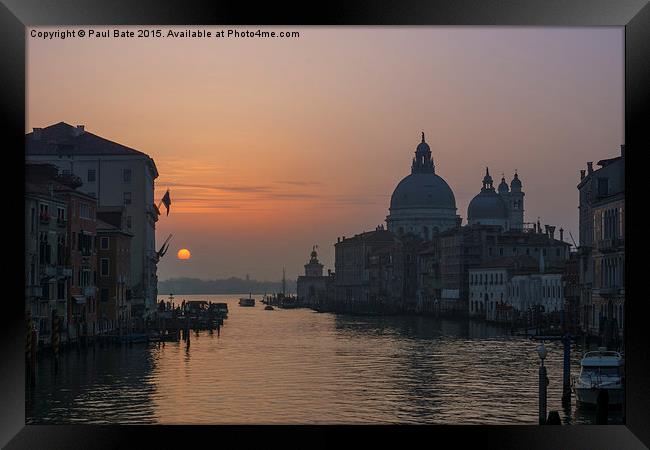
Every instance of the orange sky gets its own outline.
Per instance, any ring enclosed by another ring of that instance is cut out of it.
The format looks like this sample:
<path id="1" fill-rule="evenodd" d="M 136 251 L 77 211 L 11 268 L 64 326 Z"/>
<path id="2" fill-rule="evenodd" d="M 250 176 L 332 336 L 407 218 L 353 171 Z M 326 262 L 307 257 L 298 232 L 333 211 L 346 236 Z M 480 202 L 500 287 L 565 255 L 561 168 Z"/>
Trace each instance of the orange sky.
<path id="1" fill-rule="evenodd" d="M 300 274 L 313 244 L 318 244 L 326 268 L 333 268 L 333 243 L 340 236 L 371 230 L 384 221 L 393 187 L 410 171 L 410 162 L 422 131 L 426 132 L 438 173 L 449 183 L 455 194 L 459 214 L 465 219 L 467 204 L 480 188 L 486 164 L 497 182 L 504 171 L 508 182 L 517 168 L 525 191 L 526 220 L 554 224 L 577 235 L 577 185 L 580 169 L 590 162 L 617 155 L 623 141 L 623 28 L 413 27 L 263 27 L 267 30 L 300 31 L 299 39 L 37 39 L 28 36 L 27 130 L 62 121 L 85 125 L 88 131 L 146 152 L 155 160 L 160 173 L 156 186 L 156 201 L 170 187 L 173 211 L 158 222 L 158 243 L 170 233 L 175 235 L 170 251 L 157 267 L 160 280 L 179 275 L 206 278 L 249 275 L 255 279 L 280 279 L 284 265 L 291 279 Z M 173 257 L 182 246 L 193 252 L 191 261 L 179 261 Z M 200 27 L 217 31 L 227 27 Z"/>

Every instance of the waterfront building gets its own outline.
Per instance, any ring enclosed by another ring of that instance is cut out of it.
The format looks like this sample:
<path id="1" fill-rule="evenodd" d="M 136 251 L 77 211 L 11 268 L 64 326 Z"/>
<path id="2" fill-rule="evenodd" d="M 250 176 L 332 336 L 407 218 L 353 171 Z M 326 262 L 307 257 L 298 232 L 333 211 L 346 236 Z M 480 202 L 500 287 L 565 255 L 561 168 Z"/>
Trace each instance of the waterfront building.
<path id="1" fill-rule="evenodd" d="M 475 268 L 469 268 L 469 316 L 490 321 L 505 321 L 512 320 L 511 310 L 516 307 L 508 296 L 507 287 L 513 276 L 534 273 L 539 267 L 538 262 L 531 256 L 522 255 L 513 257 L 502 257 L 484 263 Z"/>
<path id="2" fill-rule="evenodd" d="M 454 194 L 445 180 L 435 173 L 435 167 L 429 145 L 425 141 L 424 133 L 422 133 L 422 140 L 416 149 L 411 168 L 411 174 L 402 179 L 395 189 L 391 197 L 389 213 L 386 219 L 388 230 L 398 235 L 411 234 L 418 236 L 424 239 L 431 239 L 433 234 L 453 228 L 458 225 L 460 217 L 456 215 L 456 207 Z"/>
<path id="3" fill-rule="evenodd" d="M 581 320 L 583 331 L 591 335 L 623 337 L 624 327 L 625 289 L 624 283 L 625 265 L 625 146 L 622 144 L 620 156 L 599 161 L 600 169 L 594 170 L 592 162 L 588 162 L 586 171 L 581 169 L 581 178 L 577 187 L 579 191 L 579 218 L 580 228 L 578 253 L 580 258 L 580 287 L 582 314 Z"/>
<path id="4" fill-rule="evenodd" d="M 565 301 L 564 297 L 563 270 L 560 268 L 550 269 L 552 273 L 538 273 L 526 275 L 516 275 L 512 277 L 506 287 L 507 296 L 506 301 L 512 305 L 516 316 L 520 315 L 533 314 L 536 310 L 543 314 L 549 314 L 554 315 L 555 321 L 559 322 L 564 306 Z"/>
<path id="5" fill-rule="evenodd" d="M 122 332 L 129 330 L 131 323 L 131 306 L 130 297 L 126 295 L 130 290 L 130 263 L 131 259 L 130 253 L 132 234 L 125 231 L 122 227 L 121 214 L 114 223 L 102 220 L 97 220 L 97 235 L 96 246 L 98 254 L 98 289 L 99 293 L 98 312 L 98 324 L 102 333 L 108 333 L 118 329 Z M 104 212 L 104 218 L 109 221 L 112 214 Z"/>
<path id="6" fill-rule="evenodd" d="M 335 246 L 335 269 L 334 296 L 331 300 L 331 306 L 338 310 L 370 310 L 370 283 L 368 262 L 370 253 L 386 246 L 394 244 L 397 240 L 397 236 L 393 233 L 378 226 L 375 231 L 360 233 L 351 238 L 342 237 L 337 239 Z"/>
<path id="7" fill-rule="evenodd" d="M 417 254 L 417 271 L 416 294 L 417 303 L 416 308 L 416 312 L 431 313 L 447 313 L 452 311 L 448 304 L 444 304 L 440 301 L 442 296 L 441 287 L 440 260 L 440 239 L 434 238 L 433 240 L 423 243 Z"/>
<path id="8" fill-rule="evenodd" d="M 67 204 L 55 195 L 52 184 L 37 182 L 26 172 L 25 209 L 25 311 L 30 314 L 36 328 L 38 343 L 47 345 L 51 344 L 52 320 L 54 313 L 61 318 L 63 327 L 68 326 L 67 301 L 67 280 L 72 274 L 66 260 L 66 223 L 68 215 Z"/>
<path id="9" fill-rule="evenodd" d="M 509 188 L 503 176 L 497 191 L 494 187 L 492 178 L 489 173 L 489 169 L 486 166 L 486 173 L 483 179 L 483 185 L 480 192 L 471 201 L 468 207 L 468 225 L 475 225 L 479 224 L 500 226 L 503 231 L 512 230 L 523 230 L 524 226 L 524 194 L 521 182 L 516 171 Z"/>
<path id="10" fill-rule="evenodd" d="M 57 166 L 62 174 L 73 174 L 80 178 L 83 183 L 79 190 L 97 199 L 100 207 L 124 206 L 126 210 L 126 219 L 127 231 L 133 235 L 131 242 L 131 269 L 133 312 L 144 318 L 155 311 L 157 292 L 157 282 L 156 267 L 158 258 L 155 246 L 155 224 L 158 219 L 158 213 L 154 201 L 154 180 L 159 176 L 154 160 L 144 153 L 86 131 L 83 125 L 74 126 L 61 122 L 44 128 L 36 128 L 26 135 L 26 157 L 28 161 L 53 164 Z"/>
<path id="11" fill-rule="evenodd" d="M 468 209 L 468 224 L 463 227 L 461 217 L 457 216 L 454 195 L 448 184 L 436 173 L 430 150 L 423 133 L 421 143 L 417 146 L 410 174 L 399 183 L 392 194 L 387 219 L 387 231 L 381 225 L 373 232 L 359 234 L 349 239 L 339 239 L 335 246 L 335 295 L 331 301 L 337 308 L 380 311 L 424 312 L 452 314 L 480 314 L 470 302 L 469 270 L 499 258 L 527 256 L 536 260 L 541 257 L 550 262 L 564 261 L 568 258 L 570 245 L 564 242 L 562 232 L 559 240 L 555 238 L 555 226 L 528 223 L 524 222 L 524 194 L 521 181 L 516 171 L 509 187 L 503 176 L 497 192 L 487 168 L 481 192 L 470 202 Z M 495 309 L 491 313 L 485 318 L 494 319 Z"/>
<path id="12" fill-rule="evenodd" d="M 314 246 L 310 255 L 310 260 L 304 266 L 305 274 L 298 277 L 296 286 L 298 302 L 305 304 L 311 307 L 317 307 L 323 303 L 326 299 L 328 289 L 331 279 L 331 270 L 327 275 L 323 276 L 323 265 L 318 259 L 318 255 L 316 250 L 316 246 Z"/>
<path id="13" fill-rule="evenodd" d="M 580 314 L 581 310 L 580 301 L 580 282 L 579 284 L 580 273 L 579 269 L 580 267 L 579 254 L 575 251 L 570 252 L 568 260 L 566 262 L 563 280 L 564 294 L 564 312 L 563 321 L 564 329 L 573 334 L 577 334 L 580 329 Z"/>

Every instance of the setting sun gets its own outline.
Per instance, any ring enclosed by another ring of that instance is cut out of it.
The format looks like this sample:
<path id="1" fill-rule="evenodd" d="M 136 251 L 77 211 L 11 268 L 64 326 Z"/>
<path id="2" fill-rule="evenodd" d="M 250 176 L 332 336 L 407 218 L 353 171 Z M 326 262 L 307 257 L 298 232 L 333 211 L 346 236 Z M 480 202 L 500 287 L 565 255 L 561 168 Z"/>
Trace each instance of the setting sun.
<path id="1" fill-rule="evenodd" d="M 186 260 L 190 259 L 191 255 L 190 251 L 187 249 L 183 249 L 185 248 L 181 249 L 180 249 L 177 254 L 178 259 L 182 260 Z"/>

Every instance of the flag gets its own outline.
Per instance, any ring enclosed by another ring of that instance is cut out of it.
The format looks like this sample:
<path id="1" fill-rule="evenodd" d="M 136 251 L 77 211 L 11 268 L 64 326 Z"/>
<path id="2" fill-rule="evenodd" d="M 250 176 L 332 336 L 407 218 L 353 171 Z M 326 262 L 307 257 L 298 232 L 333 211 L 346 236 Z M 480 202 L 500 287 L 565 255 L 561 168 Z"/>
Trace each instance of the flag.
<path id="1" fill-rule="evenodd" d="M 167 210 L 167 216 L 169 215 L 169 211 L 171 203 L 170 194 L 169 189 L 168 189 L 163 197 L 161 201 L 165 206 Z"/>
<path id="2" fill-rule="evenodd" d="M 160 217 L 161 213 L 158 206 L 154 204 L 153 205 L 155 210 L 157 214 L 158 217 L 159 215 Z"/>

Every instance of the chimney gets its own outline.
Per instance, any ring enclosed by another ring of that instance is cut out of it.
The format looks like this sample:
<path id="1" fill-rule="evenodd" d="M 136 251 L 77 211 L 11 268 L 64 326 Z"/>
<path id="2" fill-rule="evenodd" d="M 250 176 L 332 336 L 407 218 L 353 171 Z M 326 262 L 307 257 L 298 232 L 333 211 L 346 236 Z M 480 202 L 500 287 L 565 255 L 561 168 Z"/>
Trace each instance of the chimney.
<path id="1" fill-rule="evenodd" d="M 84 133 L 85 131 L 85 126 L 83 125 L 77 125 L 73 132 L 73 134 L 75 137 L 80 135 Z"/>
<path id="2" fill-rule="evenodd" d="M 624 144 L 620 146 L 621 148 L 621 157 L 625 157 L 625 146 Z"/>
<path id="3" fill-rule="evenodd" d="M 593 162 L 587 162 L 588 170 L 588 174 L 591 174 L 593 171 Z"/>
<path id="4" fill-rule="evenodd" d="M 581 180 L 585 178 L 585 174 L 586 170 L 585 169 L 581 169 L 583 170 L 580 170 L 580 178 Z"/>
<path id="5" fill-rule="evenodd" d="M 553 226 L 547 225 L 547 228 L 550 239 L 554 239 L 554 235 L 555 229 L 557 227 Z"/>
<path id="6" fill-rule="evenodd" d="M 41 138 L 42 132 L 42 128 L 33 128 L 33 139 L 36 140 L 40 140 Z"/>
<path id="7" fill-rule="evenodd" d="M 563 241 L 563 230 L 564 232 L 563 228 L 560 228 L 559 232 L 560 234 L 560 241 L 564 242 Z"/>

